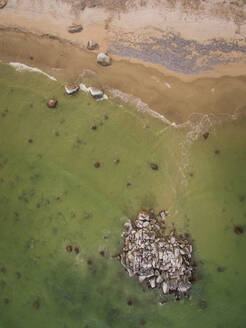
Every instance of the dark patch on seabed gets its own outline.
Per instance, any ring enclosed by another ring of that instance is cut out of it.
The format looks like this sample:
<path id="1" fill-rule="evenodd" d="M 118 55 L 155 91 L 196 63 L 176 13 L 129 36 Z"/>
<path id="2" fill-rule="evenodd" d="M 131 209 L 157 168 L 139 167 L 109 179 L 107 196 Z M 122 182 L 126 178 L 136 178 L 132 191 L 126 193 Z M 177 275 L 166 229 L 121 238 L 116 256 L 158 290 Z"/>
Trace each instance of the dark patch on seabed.
<path id="1" fill-rule="evenodd" d="M 220 40 L 212 39 L 205 44 L 192 40 L 187 40 L 173 33 L 163 33 L 160 38 L 152 37 L 146 37 L 146 42 L 131 41 L 132 37 L 131 33 L 127 33 L 124 37 L 116 38 L 115 42 L 112 42 L 110 46 L 110 53 L 127 57 L 137 58 L 147 62 L 161 65 L 171 70 L 186 74 L 195 74 L 204 71 L 212 70 L 213 66 L 236 62 L 238 60 L 242 60 L 246 61 L 246 51 L 245 38 L 243 45 L 240 45 L 238 41 L 227 42 L 224 40 Z M 236 53 L 236 58 L 231 55 Z"/>

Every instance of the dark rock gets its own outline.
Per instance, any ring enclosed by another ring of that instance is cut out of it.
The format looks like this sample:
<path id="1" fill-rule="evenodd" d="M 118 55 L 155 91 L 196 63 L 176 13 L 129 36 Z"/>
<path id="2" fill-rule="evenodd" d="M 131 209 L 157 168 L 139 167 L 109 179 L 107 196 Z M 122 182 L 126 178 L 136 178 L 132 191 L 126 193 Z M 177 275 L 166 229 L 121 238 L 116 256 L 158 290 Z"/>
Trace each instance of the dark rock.
<path id="1" fill-rule="evenodd" d="M 91 40 L 89 40 L 87 44 L 87 49 L 90 50 L 95 50 L 99 48 L 97 47 L 99 47 L 97 43 Z"/>
<path id="2" fill-rule="evenodd" d="M 50 98 L 47 102 L 47 106 L 50 108 L 55 108 L 57 104 L 57 100 L 53 98 Z"/>
<path id="3" fill-rule="evenodd" d="M 1 271 L 0 269 L 1 273 L 7 274 L 5 273 L 7 273 L 7 271 L 6 267 L 1 267 Z"/>
<path id="4" fill-rule="evenodd" d="M 217 149 L 213 152 L 217 155 L 221 154 L 220 153 L 220 150 Z"/>
<path id="5" fill-rule="evenodd" d="M 95 168 L 99 168 L 100 167 L 100 163 L 98 162 L 97 162 L 94 164 Z"/>
<path id="6" fill-rule="evenodd" d="M 19 279 L 22 277 L 21 273 L 20 272 L 16 272 L 16 278 Z"/>
<path id="7" fill-rule="evenodd" d="M 130 298 L 127 302 L 128 305 L 131 306 L 133 305 L 133 303 L 131 299 Z"/>
<path id="8" fill-rule="evenodd" d="M 40 307 L 40 301 L 39 300 L 35 300 L 33 303 L 34 308 L 38 310 Z"/>
<path id="9" fill-rule="evenodd" d="M 218 273 L 219 271 L 220 273 L 225 271 L 226 269 L 226 268 L 222 266 L 218 266 L 217 269 Z"/>
<path id="10" fill-rule="evenodd" d="M 103 250 L 99 252 L 100 255 L 104 257 L 105 255 L 105 254 L 104 250 Z"/>
<path id="11" fill-rule="evenodd" d="M 209 136 L 209 132 L 205 132 L 203 135 L 203 138 L 206 140 Z"/>
<path id="12" fill-rule="evenodd" d="M 95 125 L 94 125 L 90 128 L 93 130 L 97 130 L 97 126 Z"/>
<path id="13" fill-rule="evenodd" d="M 28 143 L 33 143 L 33 139 L 28 139 Z"/>
<path id="14" fill-rule="evenodd" d="M 158 170 L 159 168 L 157 164 L 153 163 L 151 163 L 151 166 L 152 170 Z"/>
<path id="15" fill-rule="evenodd" d="M 72 245 L 67 245 L 66 247 L 66 251 L 70 253 L 71 251 L 72 253 L 73 249 Z"/>
<path id="16" fill-rule="evenodd" d="M 79 247 L 76 246 L 74 249 L 75 253 L 78 254 L 80 253 Z"/>
<path id="17" fill-rule="evenodd" d="M 242 234 L 244 231 L 242 226 L 237 225 L 235 226 L 234 227 L 234 232 L 237 234 Z"/>
<path id="18" fill-rule="evenodd" d="M 82 31 L 83 29 L 82 25 L 78 24 L 80 25 L 74 25 L 76 24 L 69 26 L 68 28 L 68 32 L 71 33 L 77 33 Z"/>
<path id="19" fill-rule="evenodd" d="M 8 0 L 0 0 L 0 9 L 3 9 L 7 4 Z"/>
<path id="20" fill-rule="evenodd" d="M 199 303 L 199 307 L 203 310 L 207 308 L 208 306 L 206 301 L 204 300 L 200 300 Z"/>

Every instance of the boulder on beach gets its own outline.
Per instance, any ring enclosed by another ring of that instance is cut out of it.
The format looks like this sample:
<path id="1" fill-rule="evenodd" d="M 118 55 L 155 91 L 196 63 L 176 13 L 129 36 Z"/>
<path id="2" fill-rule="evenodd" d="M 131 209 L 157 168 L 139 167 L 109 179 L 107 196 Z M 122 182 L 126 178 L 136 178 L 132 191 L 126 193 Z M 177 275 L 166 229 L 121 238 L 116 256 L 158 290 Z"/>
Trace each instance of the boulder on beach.
<path id="1" fill-rule="evenodd" d="M 74 24 L 68 27 L 68 32 L 71 33 L 77 33 L 82 31 L 83 29 L 82 25 L 78 24 L 80 25 L 76 25 Z"/>
<path id="2" fill-rule="evenodd" d="M 107 54 L 103 53 L 99 53 L 97 57 L 97 63 L 103 66 L 109 66 L 111 63 L 111 59 Z"/>
<path id="3" fill-rule="evenodd" d="M 89 91 L 91 96 L 95 99 L 102 99 L 104 95 L 104 92 L 101 90 L 93 88 L 90 88 Z"/>
<path id="4" fill-rule="evenodd" d="M 55 108 L 57 104 L 57 100 L 53 98 L 50 98 L 49 100 L 48 98 L 47 105 L 49 108 Z"/>
<path id="5" fill-rule="evenodd" d="M 93 50 L 98 49 L 99 45 L 95 42 L 91 40 L 89 40 L 87 44 L 87 49 L 89 50 Z"/>
<path id="6" fill-rule="evenodd" d="M 69 85 L 65 85 L 65 90 L 68 95 L 70 95 L 76 93 L 80 88 L 78 85 L 74 84 L 67 84 Z"/>
<path id="7" fill-rule="evenodd" d="M 0 0 L 0 9 L 4 8 L 6 5 L 8 1 L 9 0 Z"/>

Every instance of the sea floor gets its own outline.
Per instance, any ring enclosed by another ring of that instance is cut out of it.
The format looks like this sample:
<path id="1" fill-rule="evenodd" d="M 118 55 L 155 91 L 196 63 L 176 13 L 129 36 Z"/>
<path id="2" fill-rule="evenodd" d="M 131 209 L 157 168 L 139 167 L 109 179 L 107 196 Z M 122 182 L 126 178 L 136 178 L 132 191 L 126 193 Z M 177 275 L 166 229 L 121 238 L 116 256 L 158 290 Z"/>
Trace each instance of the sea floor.
<path id="1" fill-rule="evenodd" d="M 23 72 L 19 73 L 7 65 L 0 65 L 0 282 L 0 328 L 52 327 L 67 328 L 149 327 L 153 328 L 176 327 L 191 327 L 242 328 L 246 326 L 245 299 L 246 283 L 245 279 L 246 271 L 245 253 L 246 247 L 246 233 L 235 234 L 234 226 L 239 225 L 246 230 L 246 117 L 242 114 L 237 117 L 228 115 L 204 115 L 190 124 L 179 128 L 167 125 L 159 120 L 128 107 L 108 101 L 97 102 L 81 91 L 73 96 L 65 96 L 63 85 L 37 73 Z M 164 298 L 160 290 L 150 290 L 139 284 L 138 279 L 130 278 L 122 266 L 113 256 L 121 251 L 123 224 L 128 218 L 136 216 L 138 210 L 154 208 L 156 212 L 164 208 L 169 211 L 167 223 L 169 229 L 175 227 L 178 233 L 189 233 L 194 245 L 194 252 L 198 267 L 198 279 L 194 284 L 189 300 L 173 301 L 163 304 Z M 56 97 L 58 101 L 57 109 L 49 109 L 45 104 L 49 97 Z M 207 140 L 201 135 L 205 128 L 210 132 Z M 155 171 L 151 169 L 150 163 L 157 163 L 160 169 Z M 73 252 L 67 252 L 67 245 L 72 245 Z M 101 167 L 93 166 L 98 161 Z"/>

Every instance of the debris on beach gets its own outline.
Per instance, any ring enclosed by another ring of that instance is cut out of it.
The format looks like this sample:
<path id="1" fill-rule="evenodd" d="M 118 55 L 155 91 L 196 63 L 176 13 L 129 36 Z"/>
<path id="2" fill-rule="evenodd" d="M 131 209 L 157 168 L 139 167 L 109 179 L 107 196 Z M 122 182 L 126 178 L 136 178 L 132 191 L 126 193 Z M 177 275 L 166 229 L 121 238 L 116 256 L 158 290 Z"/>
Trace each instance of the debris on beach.
<path id="1" fill-rule="evenodd" d="M 55 108 L 57 104 L 57 100 L 53 98 L 50 98 L 49 100 L 48 98 L 47 105 L 49 108 Z"/>
<path id="2" fill-rule="evenodd" d="M 8 0 L 0 0 L 0 9 L 3 9 L 7 4 Z"/>
<path id="3" fill-rule="evenodd" d="M 191 282 L 194 270 L 193 266 L 192 251 L 192 246 L 190 242 L 182 236 L 175 235 L 174 230 L 165 236 L 165 224 L 167 212 L 163 210 L 156 216 L 152 210 L 149 211 L 140 211 L 135 220 L 128 220 L 124 225 L 126 231 L 122 235 L 124 239 L 124 244 L 122 252 L 120 255 L 121 262 L 127 271 L 130 277 L 137 276 L 140 282 L 147 282 L 148 286 L 152 288 L 161 288 L 164 294 L 174 294 L 179 297 L 188 293 L 192 286 Z"/>
<path id="4" fill-rule="evenodd" d="M 74 84 L 68 84 L 70 85 L 65 85 L 65 90 L 68 95 L 70 95 L 76 93 L 80 88 L 78 85 Z"/>
<path id="5" fill-rule="evenodd" d="M 82 25 L 78 24 L 80 25 L 73 24 L 72 25 L 68 27 L 68 32 L 71 33 L 77 33 L 82 31 L 83 29 Z"/>
<path id="6" fill-rule="evenodd" d="M 90 50 L 95 50 L 99 48 L 99 45 L 95 42 L 91 40 L 89 40 L 87 44 L 87 49 Z"/>
<path id="7" fill-rule="evenodd" d="M 97 63 L 103 66 L 107 66 L 111 65 L 111 56 L 110 58 L 107 54 L 103 53 L 99 53 L 97 57 Z"/>

